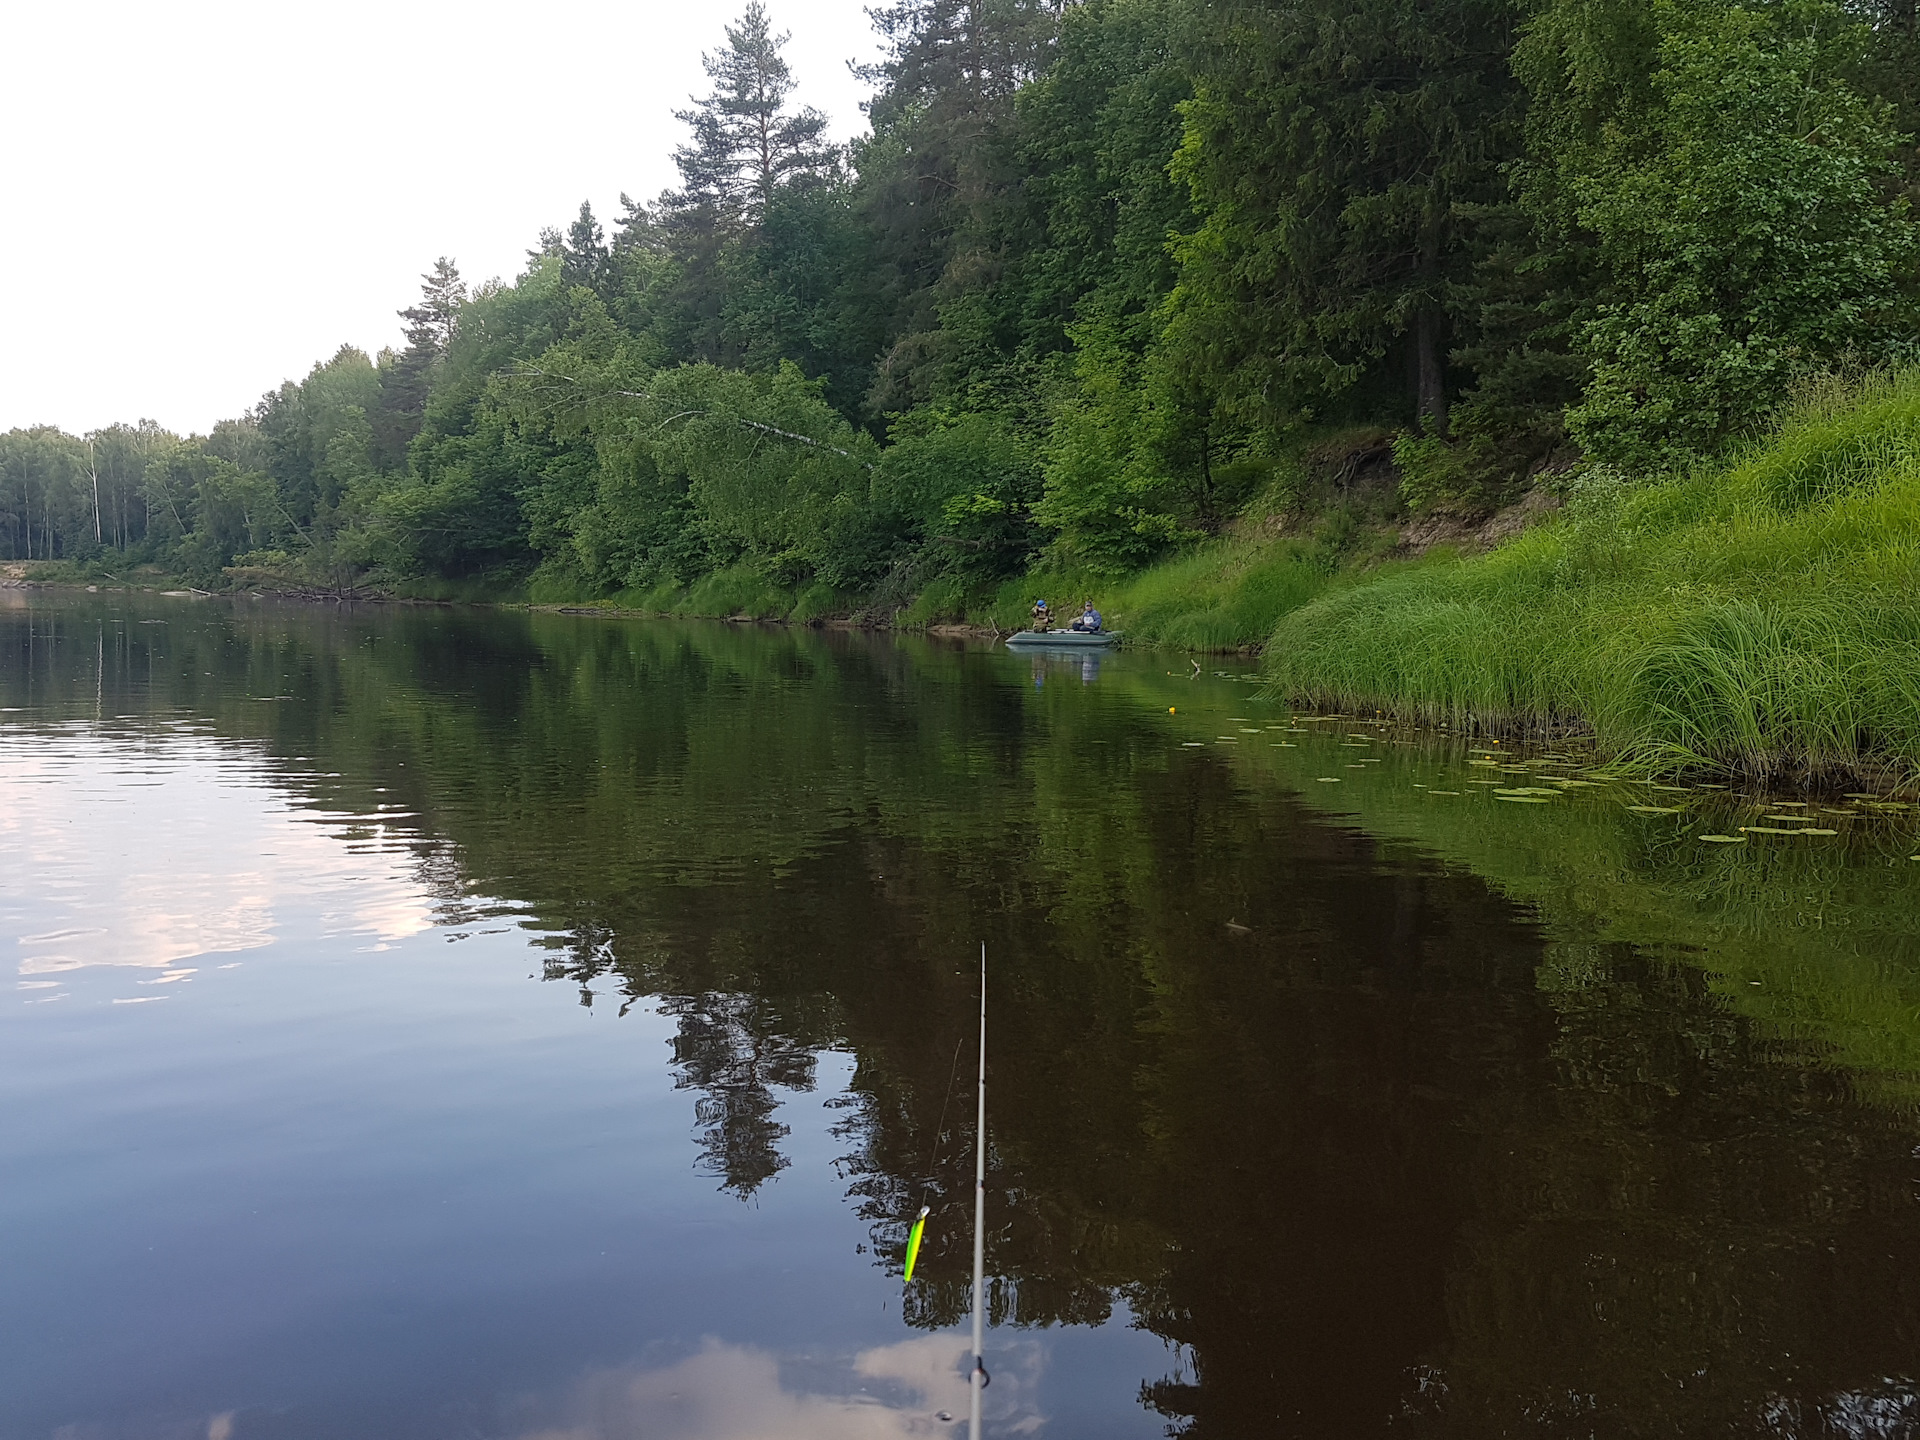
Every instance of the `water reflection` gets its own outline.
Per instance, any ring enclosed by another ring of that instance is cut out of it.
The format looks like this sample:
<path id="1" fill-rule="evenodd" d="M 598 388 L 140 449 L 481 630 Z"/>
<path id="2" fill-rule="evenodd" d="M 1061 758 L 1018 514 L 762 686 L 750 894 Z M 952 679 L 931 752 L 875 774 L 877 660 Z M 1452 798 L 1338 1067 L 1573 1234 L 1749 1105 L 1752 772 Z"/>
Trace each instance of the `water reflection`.
<path id="1" fill-rule="evenodd" d="M 298 809 L 218 739 L 180 726 L 126 740 L 64 726 L 45 732 L 14 730 L 0 756 L 0 787 L 9 801 L 0 811 L 0 866 L 13 875 L 33 875 L 32 932 L 13 931 L 22 987 L 43 992 L 62 988 L 79 971 L 102 967 L 163 972 L 131 983 L 149 986 L 185 981 L 197 972 L 184 961 L 248 952 L 273 944 L 285 908 L 295 904 L 321 935 L 352 935 L 377 947 L 420 933 L 433 923 L 433 902 L 422 886 L 410 836 L 363 816 Z"/>
<path id="2" fill-rule="evenodd" d="M 927 1336 L 859 1352 L 837 1390 L 827 1393 L 795 1387 L 790 1367 L 767 1351 L 709 1341 L 698 1353 L 656 1370 L 626 1367 L 594 1372 L 580 1380 L 556 1407 L 560 1417 L 524 1431 L 519 1440 L 746 1440 L 751 1436 L 785 1440 L 905 1440 L 909 1437 L 953 1436 L 953 1417 L 966 1415 L 969 1394 L 965 1379 L 968 1345 L 943 1336 Z M 983 1402 L 983 1419 L 999 1436 L 1043 1433 L 1047 1418 L 1036 1409 L 1033 1392 L 1041 1353 L 1036 1345 L 1015 1341 L 1009 1346 Z M 831 1377 L 814 1373 L 805 1377 L 815 1385 Z"/>
<path id="3" fill-rule="evenodd" d="M 1124 654 L 1097 668 L 863 638 L 501 614 L 347 613 L 226 604 L 140 615 L 57 602 L 6 626 L 0 759 L 35 798 L 1 820 L 14 863 L 58 881 L 34 897 L 29 961 L 113 960 L 205 988 L 203 953 L 332 932 L 347 950 L 392 944 L 391 970 L 359 972 L 365 1007 L 402 1006 L 423 945 L 537 960 L 496 993 L 480 970 L 433 972 L 439 1006 L 485 995 L 471 1062 L 540 1101 L 534 1126 L 476 1143 L 487 1169 L 534 1173 L 535 1131 L 578 1161 L 569 1188 L 533 1210 L 545 1229 L 646 1233 L 661 1223 L 653 1200 L 622 1215 L 623 1188 L 695 1180 L 672 1244 L 696 1278 L 670 1303 L 636 1270 L 613 1303 L 576 1275 L 559 1292 L 621 1342 L 589 1366 L 549 1357 L 513 1403 L 424 1348 L 417 1369 L 448 1393 L 493 1395 L 462 1435 L 919 1434 L 942 1407 L 966 1297 L 971 1162 L 951 1104 L 952 1051 L 971 1031 L 970 955 L 984 936 L 995 960 L 992 1316 L 1027 1368 L 995 1369 L 1003 1429 L 1070 1435 L 1906 1434 L 1920 1329 L 1919 1161 L 1898 1058 L 1912 1042 L 1905 882 L 1838 857 L 1781 858 L 1764 887 L 1738 892 L 1596 811 L 1498 806 L 1438 812 L 1402 784 L 1442 762 L 1344 732 L 1305 737 L 1239 687 Z M 803 1286 L 768 1294 L 804 1247 L 789 1234 L 734 1289 L 713 1278 L 784 1204 L 831 1192 L 805 1233 L 855 1228 Z M 610 1083 L 556 1049 L 531 1062 L 512 1039 L 536 996 L 565 999 L 574 1044 L 649 1055 L 658 1072 Z M 1787 892 L 1835 922 L 1725 947 L 1736 911 Z M 891 1312 L 906 1223 L 924 1200 L 935 1208 L 922 1275 Z M 604 1137 L 667 1098 L 672 1145 L 610 1146 Z M 778 1314 L 854 1361 L 808 1371 L 803 1341 L 745 1334 Z M 1726 993 L 1728 965 L 1764 963 L 1769 1009 Z M 1068 1362 L 1078 1336 L 1116 1344 L 1130 1324 L 1151 1346 Z M 1867 1018 L 1852 1031 L 1774 1024 L 1787 1011 Z M 458 1124 L 484 1136 L 508 1102 L 497 1092 Z M 288 1412 L 238 1409 L 227 1422 L 241 1436 Z M 59 828 L 84 796 L 90 822 L 84 844 Z M 509 1308 L 485 1331 L 528 1344 Z M 340 1301 L 352 1316 L 378 1308 L 370 1289 Z M 333 1041 L 373 1022 L 345 1009 Z M 402 1143 L 362 1142 L 397 1167 Z M 1482 876 L 1537 899 L 1524 910 Z M 422 1294 L 450 1281 L 405 1270 Z"/>
<path id="4" fill-rule="evenodd" d="M 1092 685 L 1099 679 L 1104 652 L 1085 650 L 1067 650 L 1050 651 L 1028 647 L 1023 653 L 1029 658 L 1032 683 L 1036 690 L 1042 689 L 1049 673 L 1057 677 L 1077 676 L 1081 685 Z"/>

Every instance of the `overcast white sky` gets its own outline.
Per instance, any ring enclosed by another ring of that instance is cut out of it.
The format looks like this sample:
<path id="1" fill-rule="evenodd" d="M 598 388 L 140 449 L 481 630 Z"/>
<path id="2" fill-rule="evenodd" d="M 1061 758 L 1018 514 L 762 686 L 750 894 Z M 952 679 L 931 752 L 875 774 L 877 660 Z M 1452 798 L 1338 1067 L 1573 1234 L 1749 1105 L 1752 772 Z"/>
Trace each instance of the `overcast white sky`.
<path id="1" fill-rule="evenodd" d="M 584 198 L 608 222 L 622 190 L 649 201 L 676 178 L 668 156 L 683 134 L 671 111 L 708 87 L 698 62 L 746 2 L 589 1 L 541 6 L 485 0 L 342 0 L 302 6 L 230 0 L 8 0 L 0 5 L 0 158 L 0 429 L 49 422 L 75 432 L 148 416 L 177 431 L 204 431 L 349 342 L 373 352 L 400 339 L 395 311 L 417 297 L 418 275 L 441 253 L 454 257 L 470 282 L 518 273 L 542 225 L 565 225 Z M 794 33 L 786 52 L 801 99 L 828 112 L 842 139 L 865 127 L 848 58 L 872 59 L 877 46 L 860 0 L 766 0 L 777 27 Z"/>

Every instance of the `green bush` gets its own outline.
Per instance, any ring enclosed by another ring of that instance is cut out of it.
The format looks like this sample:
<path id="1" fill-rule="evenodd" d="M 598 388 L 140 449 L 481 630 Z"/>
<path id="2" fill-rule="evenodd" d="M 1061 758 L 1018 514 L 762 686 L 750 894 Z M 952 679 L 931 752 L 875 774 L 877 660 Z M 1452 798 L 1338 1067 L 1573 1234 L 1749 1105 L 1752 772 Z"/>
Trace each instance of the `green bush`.
<path id="1" fill-rule="evenodd" d="M 1858 385 L 1844 403 L 1829 393 L 1804 401 L 1772 437 L 1731 463 L 1640 486 L 1596 473 L 1558 519 L 1483 557 L 1398 568 L 1332 591 L 1286 615 L 1274 630 L 1267 665 L 1276 685 L 1328 703 L 1462 725 L 1586 725 L 1626 760 L 1652 769 L 1707 767 L 1802 775 L 1846 772 L 1875 759 L 1920 765 L 1920 371 Z"/>

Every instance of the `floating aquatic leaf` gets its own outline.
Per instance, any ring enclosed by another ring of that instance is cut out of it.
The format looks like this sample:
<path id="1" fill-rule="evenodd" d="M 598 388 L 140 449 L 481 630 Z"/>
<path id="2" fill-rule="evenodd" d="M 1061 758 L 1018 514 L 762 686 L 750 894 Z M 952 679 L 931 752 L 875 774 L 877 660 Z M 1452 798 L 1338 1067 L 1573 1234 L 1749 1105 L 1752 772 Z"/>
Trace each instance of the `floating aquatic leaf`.
<path id="1" fill-rule="evenodd" d="M 1299 748 L 1292 742 L 1270 742 L 1270 748 Z"/>
<path id="2" fill-rule="evenodd" d="M 1808 833 L 1802 830 L 1774 826 L 1754 825 L 1739 827 L 1741 831 L 1748 833 L 1758 833 L 1782 835 L 1790 835 Z"/>
<path id="3" fill-rule="evenodd" d="M 1794 802 L 1775 801 L 1771 802 L 1776 810 L 1807 808 L 1807 802 Z"/>
<path id="4" fill-rule="evenodd" d="M 1340 777 L 1316 777 L 1317 783 L 1341 783 Z"/>
<path id="5" fill-rule="evenodd" d="M 1427 793 L 1431 795 L 1457 797 L 1463 793 L 1461 792 L 1446 790 L 1429 790 Z M 1916 859 L 1920 859 L 1917 855 Z"/>
<path id="6" fill-rule="evenodd" d="M 1703 834 L 1695 837 L 1703 842 L 1714 843 L 1737 844 L 1746 843 L 1745 836 L 1714 834 Z"/>
<path id="7" fill-rule="evenodd" d="M 1808 835 L 1833 836 L 1838 834 L 1837 829 L 1810 827 L 1801 830 L 1796 833 Z"/>
<path id="8" fill-rule="evenodd" d="M 1678 807 L 1663 807 L 1638 805 L 1624 807 L 1631 812 L 1643 814 L 1677 814 L 1681 812 Z"/>
<path id="9" fill-rule="evenodd" d="M 1517 803 L 1544 804 L 1551 803 L 1546 799 L 1535 795 L 1504 793 L 1496 792 L 1494 798 L 1498 801 Z"/>
<path id="10" fill-rule="evenodd" d="M 1810 817 L 1795 815 L 1764 815 L 1761 819 L 1771 821 L 1778 821 L 1801 822 L 1806 820 Z"/>
<path id="11" fill-rule="evenodd" d="M 1182 742 L 1182 748 L 1204 748 L 1204 742 Z"/>

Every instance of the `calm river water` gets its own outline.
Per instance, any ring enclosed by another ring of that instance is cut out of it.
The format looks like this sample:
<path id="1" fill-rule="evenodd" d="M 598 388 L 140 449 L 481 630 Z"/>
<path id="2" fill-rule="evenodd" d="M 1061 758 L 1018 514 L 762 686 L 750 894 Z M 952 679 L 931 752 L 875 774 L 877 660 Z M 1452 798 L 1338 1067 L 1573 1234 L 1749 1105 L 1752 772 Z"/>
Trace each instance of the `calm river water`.
<path id="1" fill-rule="evenodd" d="M 0 591 L 0 938 L 15 972 L 0 1017 L 0 1428 L 3 1440 L 864 1440 L 963 1433 L 970 1226 L 972 965 L 983 940 L 991 958 L 989 1435 L 1043 1437 L 1903 1436 L 1920 1433 L 1920 942 L 1920 812 L 1872 794 L 1807 802 L 1614 780 L 1576 750 L 1524 756 L 1287 710 L 1236 664 L 1140 651 L 1094 661 L 856 635 L 505 612 L 336 608 Z M 934 1210 L 920 1275 L 900 1281 L 906 1227 L 922 1202 Z"/>

